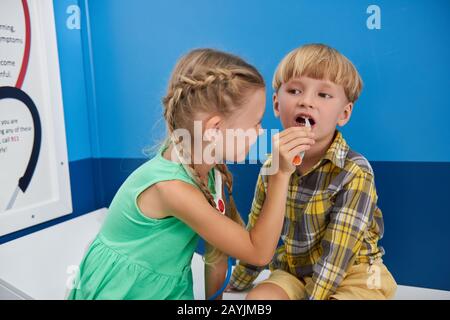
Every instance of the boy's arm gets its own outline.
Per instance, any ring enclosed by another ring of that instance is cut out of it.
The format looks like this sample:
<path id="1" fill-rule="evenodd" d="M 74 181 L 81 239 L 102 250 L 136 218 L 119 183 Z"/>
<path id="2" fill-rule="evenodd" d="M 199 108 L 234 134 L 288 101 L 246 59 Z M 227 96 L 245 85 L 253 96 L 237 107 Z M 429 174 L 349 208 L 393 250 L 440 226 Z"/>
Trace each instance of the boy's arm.
<path id="1" fill-rule="evenodd" d="M 319 300 L 328 299 L 336 290 L 342 281 L 350 262 L 361 246 L 364 232 L 367 229 L 368 223 L 375 211 L 377 198 L 374 182 L 372 174 L 365 172 L 359 172 L 338 194 L 332 211 L 327 229 L 321 242 L 322 252 L 321 258 L 313 267 L 312 283 L 307 284 L 306 289 L 309 298 Z"/>
<path id="2" fill-rule="evenodd" d="M 255 266 L 239 261 L 234 270 L 231 277 L 229 286 L 234 289 L 239 290 L 243 290 L 249 287 L 265 267 L 259 267 Z M 265 192 L 264 179 L 260 172 L 258 177 L 253 200 L 251 210 L 248 221 L 247 228 L 249 231 L 253 227 L 259 215 L 265 199 Z"/>

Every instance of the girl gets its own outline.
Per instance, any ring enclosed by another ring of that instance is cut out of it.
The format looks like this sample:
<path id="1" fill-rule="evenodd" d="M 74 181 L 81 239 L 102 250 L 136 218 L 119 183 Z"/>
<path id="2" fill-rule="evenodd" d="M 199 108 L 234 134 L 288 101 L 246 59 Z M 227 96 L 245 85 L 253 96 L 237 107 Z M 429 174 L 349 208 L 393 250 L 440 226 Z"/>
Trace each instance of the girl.
<path id="1" fill-rule="evenodd" d="M 250 231 L 246 231 L 235 207 L 232 195 L 232 177 L 223 161 L 243 161 L 257 135 L 249 140 L 234 136 L 218 146 L 218 137 L 223 136 L 226 130 L 259 130 L 265 107 L 265 85 L 262 77 L 256 69 L 236 56 L 209 49 L 200 49 L 191 52 L 179 60 L 171 76 L 167 94 L 163 100 L 165 118 L 170 136 L 155 156 L 133 172 L 120 187 L 111 204 L 104 224 L 82 261 L 78 280 L 68 299 L 193 299 L 191 260 L 200 235 L 207 243 L 206 295 L 210 296 L 223 282 L 224 274 L 213 267 L 224 264 L 226 254 L 254 265 L 266 265 L 271 259 L 277 244 L 282 226 L 289 179 L 296 167 L 291 163 L 295 155 L 310 148 L 313 141 L 309 130 L 301 127 L 291 128 L 273 137 L 273 152 L 280 155 L 272 160 L 278 168 L 277 172 L 269 177 L 267 197 L 256 225 Z M 214 149 L 214 162 L 195 161 L 207 148 Z M 221 199 L 224 194 L 220 180 L 228 187 L 229 200 L 225 207 Z M 201 124 L 200 151 L 193 148 L 199 145 L 195 126 Z M 179 130 L 191 136 L 182 135 L 176 136 Z M 207 134 L 207 141 L 203 141 L 203 136 Z"/>

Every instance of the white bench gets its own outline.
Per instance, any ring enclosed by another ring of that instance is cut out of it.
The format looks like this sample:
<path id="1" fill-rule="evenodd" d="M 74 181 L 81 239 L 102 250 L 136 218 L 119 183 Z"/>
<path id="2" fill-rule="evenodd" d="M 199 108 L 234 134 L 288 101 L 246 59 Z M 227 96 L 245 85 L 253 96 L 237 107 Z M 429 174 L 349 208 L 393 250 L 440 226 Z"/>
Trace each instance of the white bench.
<path id="1" fill-rule="evenodd" d="M 395 300 L 450 300 L 450 291 L 439 290 L 423 288 L 399 285 L 396 293 Z M 194 283 L 194 294 L 196 299 L 204 299 L 204 278 L 203 274 L 204 268 L 204 264 L 200 255 L 196 254 L 195 253 L 192 264 Z M 225 300 L 243 300 L 250 289 L 240 292 L 224 293 L 223 298 Z M 255 281 L 256 284 L 267 278 L 270 274 L 270 270 L 264 270 Z"/>
<path id="2" fill-rule="evenodd" d="M 98 231 L 104 218 L 107 209 L 101 209 L 96 211 L 26 236 L 4 244 L 0 246 L 0 299 L 64 299 L 67 293 L 66 284 L 70 276 L 70 266 L 75 266 L 79 264 L 87 247 Z M 445 291 L 405 286 L 400 286 L 395 299 L 450 299 L 450 291 Z M 194 294 L 196 299 L 204 299 L 204 278 L 203 274 L 204 266 L 201 255 L 195 254 L 192 264 L 194 283 Z M 224 293 L 224 299 L 233 299 L 237 300 L 245 298 L 246 292 L 238 293 Z M 268 276 L 269 271 L 263 271 L 255 282 L 259 282 Z"/>

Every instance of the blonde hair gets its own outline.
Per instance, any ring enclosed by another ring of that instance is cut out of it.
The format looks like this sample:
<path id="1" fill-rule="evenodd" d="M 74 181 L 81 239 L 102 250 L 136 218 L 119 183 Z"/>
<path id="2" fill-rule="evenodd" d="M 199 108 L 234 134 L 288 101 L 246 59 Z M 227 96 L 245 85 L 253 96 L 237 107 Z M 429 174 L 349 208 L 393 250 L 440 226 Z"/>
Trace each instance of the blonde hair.
<path id="1" fill-rule="evenodd" d="M 304 76 L 316 79 L 324 79 L 343 86 L 347 99 L 351 102 L 355 102 L 358 98 L 361 92 L 363 85 L 362 80 L 357 70 L 350 60 L 335 49 L 323 44 L 308 44 L 293 50 L 284 57 L 278 66 L 275 72 L 272 83 L 273 89 L 277 92 L 282 84 L 288 82 L 290 79 Z"/>
<path id="2" fill-rule="evenodd" d="M 181 128 L 186 129 L 192 133 L 194 116 L 200 112 L 217 113 L 226 117 L 245 102 L 251 92 L 257 89 L 265 88 L 265 84 L 262 76 L 255 68 L 238 57 L 230 54 L 211 49 L 196 49 L 183 56 L 177 63 L 171 75 L 166 95 L 163 99 L 164 111 L 164 117 L 166 121 L 169 137 L 174 130 Z M 216 164 L 215 166 L 221 173 L 224 183 L 228 190 L 228 198 L 225 214 L 235 222 L 244 225 L 241 217 L 237 210 L 233 197 L 233 180 L 232 175 L 225 164 Z M 186 161 L 183 166 L 187 173 L 195 182 L 209 203 L 216 208 L 214 199 L 207 185 L 203 182 L 193 166 L 193 161 Z M 205 255 L 207 263 L 214 263 L 225 255 L 215 248 Z M 179 154 L 186 159 L 191 158 L 190 150 L 182 150 L 180 140 L 173 142 Z M 172 141 L 167 137 L 165 144 L 169 145 Z M 216 192 L 223 192 L 223 190 L 216 190 Z"/>

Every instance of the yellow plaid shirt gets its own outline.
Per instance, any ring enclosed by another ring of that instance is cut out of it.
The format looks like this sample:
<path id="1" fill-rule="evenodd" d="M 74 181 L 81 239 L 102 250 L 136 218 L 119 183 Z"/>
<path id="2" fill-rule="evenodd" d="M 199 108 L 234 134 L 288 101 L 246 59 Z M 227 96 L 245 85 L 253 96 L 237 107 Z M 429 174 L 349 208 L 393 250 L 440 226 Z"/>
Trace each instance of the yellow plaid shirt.
<path id="1" fill-rule="evenodd" d="M 333 142 L 322 159 L 310 170 L 301 177 L 296 171 L 291 177 L 280 244 L 269 266 L 271 270 L 282 269 L 300 278 L 308 276 L 313 278 L 312 284 L 305 287 L 309 299 L 326 299 L 334 293 L 346 274 L 346 270 L 354 263 L 373 263 L 384 255 L 384 249 L 376 244 L 385 232 L 381 210 L 377 206 L 377 197 L 373 171 L 367 159 L 350 149 L 340 133 L 337 129 Z M 232 275 L 230 283 L 232 287 L 242 290 L 250 286 L 264 267 L 257 267 L 239 261 Z M 259 174 L 247 228 L 251 229 L 257 220 L 265 199 L 267 187 L 267 176 Z M 268 167 L 271 158 L 263 165 Z"/>

